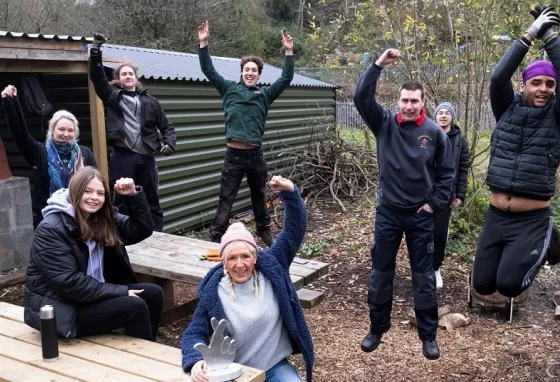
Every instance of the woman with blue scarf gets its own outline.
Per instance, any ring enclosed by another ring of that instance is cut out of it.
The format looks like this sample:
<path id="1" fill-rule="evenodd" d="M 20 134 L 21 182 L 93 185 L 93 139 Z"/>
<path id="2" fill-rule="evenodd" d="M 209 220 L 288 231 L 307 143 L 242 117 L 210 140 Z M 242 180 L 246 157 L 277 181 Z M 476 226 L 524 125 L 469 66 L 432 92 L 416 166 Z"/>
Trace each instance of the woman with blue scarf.
<path id="1" fill-rule="evenodd" d="M 78 121 L 72 113 L 61 109 L 55 113 L 49 122 L 48 130 L 45 143 L 38 142 L 29 134 L 22 109 L 17 97 L 17 89 L 10 84 L 1 93 L 4 109 L 6 113 L 6 123 L 20 152 L 32 168 L 33 174 L 31 180 L 33 184 L 32 197 L 33 222 L 35 229 L 43 218 L 41 211 L 47 204 L 47 199 L 56 191 L 61 188 L 67 188 L 71 178 L 78 169 L 85 166 L 96 166 L 96 161 L 90 149 L 78 144 L 79 132 Z"/>

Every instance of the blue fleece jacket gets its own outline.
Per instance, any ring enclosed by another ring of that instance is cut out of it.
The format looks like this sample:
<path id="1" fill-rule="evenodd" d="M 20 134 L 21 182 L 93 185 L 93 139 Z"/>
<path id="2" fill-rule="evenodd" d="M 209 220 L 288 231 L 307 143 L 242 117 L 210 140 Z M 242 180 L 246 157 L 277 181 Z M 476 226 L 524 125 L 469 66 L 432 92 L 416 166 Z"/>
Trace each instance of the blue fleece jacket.
<path id="1" fill-rule="evenodd" d="M 285 216 L 284 227 L 278 236 L 276 243 L 269 248 L 259 250 L 256 267 L 267 278 L 271 281 L 275 293 L 277 297 L 283 322 L 287 330 L 295 353 L 302 353 L 306 368 L 307 382 L 311 382 L 314 359 L 314 352 L 312 340 L 296 291 L 290 279 L 289 268 L 305 235 L 306 229 L 306 207 L 297 188 L 290 192 L 279 192 L 285 203 Z M 203 359 L 201 353 L 193 348 L 195 344 L 200 342 L 208 344 L 212 333 L 211 318 L 214 317 L 219 320 L 225 318 L 223 307 L 218 295 L 218 288 L 220 281 L 224 275 L 223 267 L 221 263 L 209 271 L 200 284 L 198 290 L 199 302 L 191 322 L 184 333 L 181 344 L 182 354 L 182 366 L 185 372 L 189 372 L 195 363 Z"/>

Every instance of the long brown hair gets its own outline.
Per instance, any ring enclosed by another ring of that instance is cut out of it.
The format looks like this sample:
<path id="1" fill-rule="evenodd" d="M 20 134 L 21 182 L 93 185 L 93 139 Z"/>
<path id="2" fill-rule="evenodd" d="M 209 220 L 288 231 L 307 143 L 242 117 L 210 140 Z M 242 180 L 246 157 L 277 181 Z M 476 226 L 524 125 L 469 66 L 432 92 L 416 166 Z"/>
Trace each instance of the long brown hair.
<path id="1" fill-rule="evenodd" d="M 96 169 L 92 167 L 86 166 L 78 171 L 73 175 L 69 184 L 69 190 L 70 200 L 75 212 L 75 219 L 81 235 L 81 240 L 85 241 L 92 240 L 98 243 L 104 244 L 106 246 L 113 246 L 120 242 L 116 232 L 116 225 L 109 190 L 107 183 L 100 172 Z M 79 207 L 80 202 L 83 195 L 88 184 L 92 179 L 96 179 L 102 182 L 105 194 L 105 200 L 103 206 L 96 212 L 87 217 Z"/>
<path id="2" fill-rule="evenodd" d="M 142 84 L 139 79 L 138 75 L 139 67 L 136 65 L 132 63 L 122 63 L 115 68 L 113 72 L 113 80 L 109 83 L 119 85 L 121 84 L 120 80 L 120 73 L 124 67 L 130 67 L 134 71 L 137 81 L 136 85 L 136 89 L 140 89 L 142 88 Z"/>

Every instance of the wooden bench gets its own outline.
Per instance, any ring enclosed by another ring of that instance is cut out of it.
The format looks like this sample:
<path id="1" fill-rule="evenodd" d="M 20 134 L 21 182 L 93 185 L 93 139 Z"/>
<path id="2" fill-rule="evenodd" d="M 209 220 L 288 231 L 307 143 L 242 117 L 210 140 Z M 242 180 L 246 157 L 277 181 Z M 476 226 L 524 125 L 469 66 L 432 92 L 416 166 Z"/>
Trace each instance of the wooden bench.
<path id="1" fill-rule="evenodd" d="M 219 244 L 172 234 L 154 232 L 151 237 L 137 244 L 127 247 L 128 252 L 133 270 L 138 274 L 147 275 L 140 278 L 144 281 L 155 282 L 163 288 L 165 294 L 163 324 L 184 317 L 193 311 L 195 304 L 191 303 L 176 306 L 174 296 L 173 281 L 177 281 L 192 284 L 198 284 L 204 277 L 210 269 L 218 263 L 205 260 L 199 260 L 199 256 L 205 255 L 208 250 L 219 248 Z M 300 289 L 328 273 L 328 264 L 321 262 L 296 257 L 290 268 L 290 275 L 296 289 Z"/>
<path id="2" fill-rule="evenodd" d="M 42 359 L 40 333 L 23 323 L 23 308 L 15 305 L 0 302 L 0 380 L 5 381 L 149 381 L 191 381 L 189 374 L 185 374 L 181 367 L 181 350 L 176 348 L 118 334 L 112 334 L 86 337 L 79 339 L 59 339 L 59 359 L 52 363 L 45 363 Z M 238 382 L 264 382 L 264 372 L 253 368 L 244 367 L 242 376 L 234 381 Z"/>

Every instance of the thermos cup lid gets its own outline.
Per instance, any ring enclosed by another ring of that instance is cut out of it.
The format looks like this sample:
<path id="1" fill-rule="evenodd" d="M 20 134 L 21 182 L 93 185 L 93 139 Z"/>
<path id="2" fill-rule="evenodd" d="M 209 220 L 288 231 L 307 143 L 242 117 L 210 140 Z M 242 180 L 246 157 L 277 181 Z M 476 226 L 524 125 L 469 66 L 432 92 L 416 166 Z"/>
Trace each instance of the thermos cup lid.
<path id="1" fill-rule="evenodd" d="M 44 305 L 40 310 L 40 319 L 50 319 L 54 318 L 55 315 L 53 306 L 51 305 Z"/>

